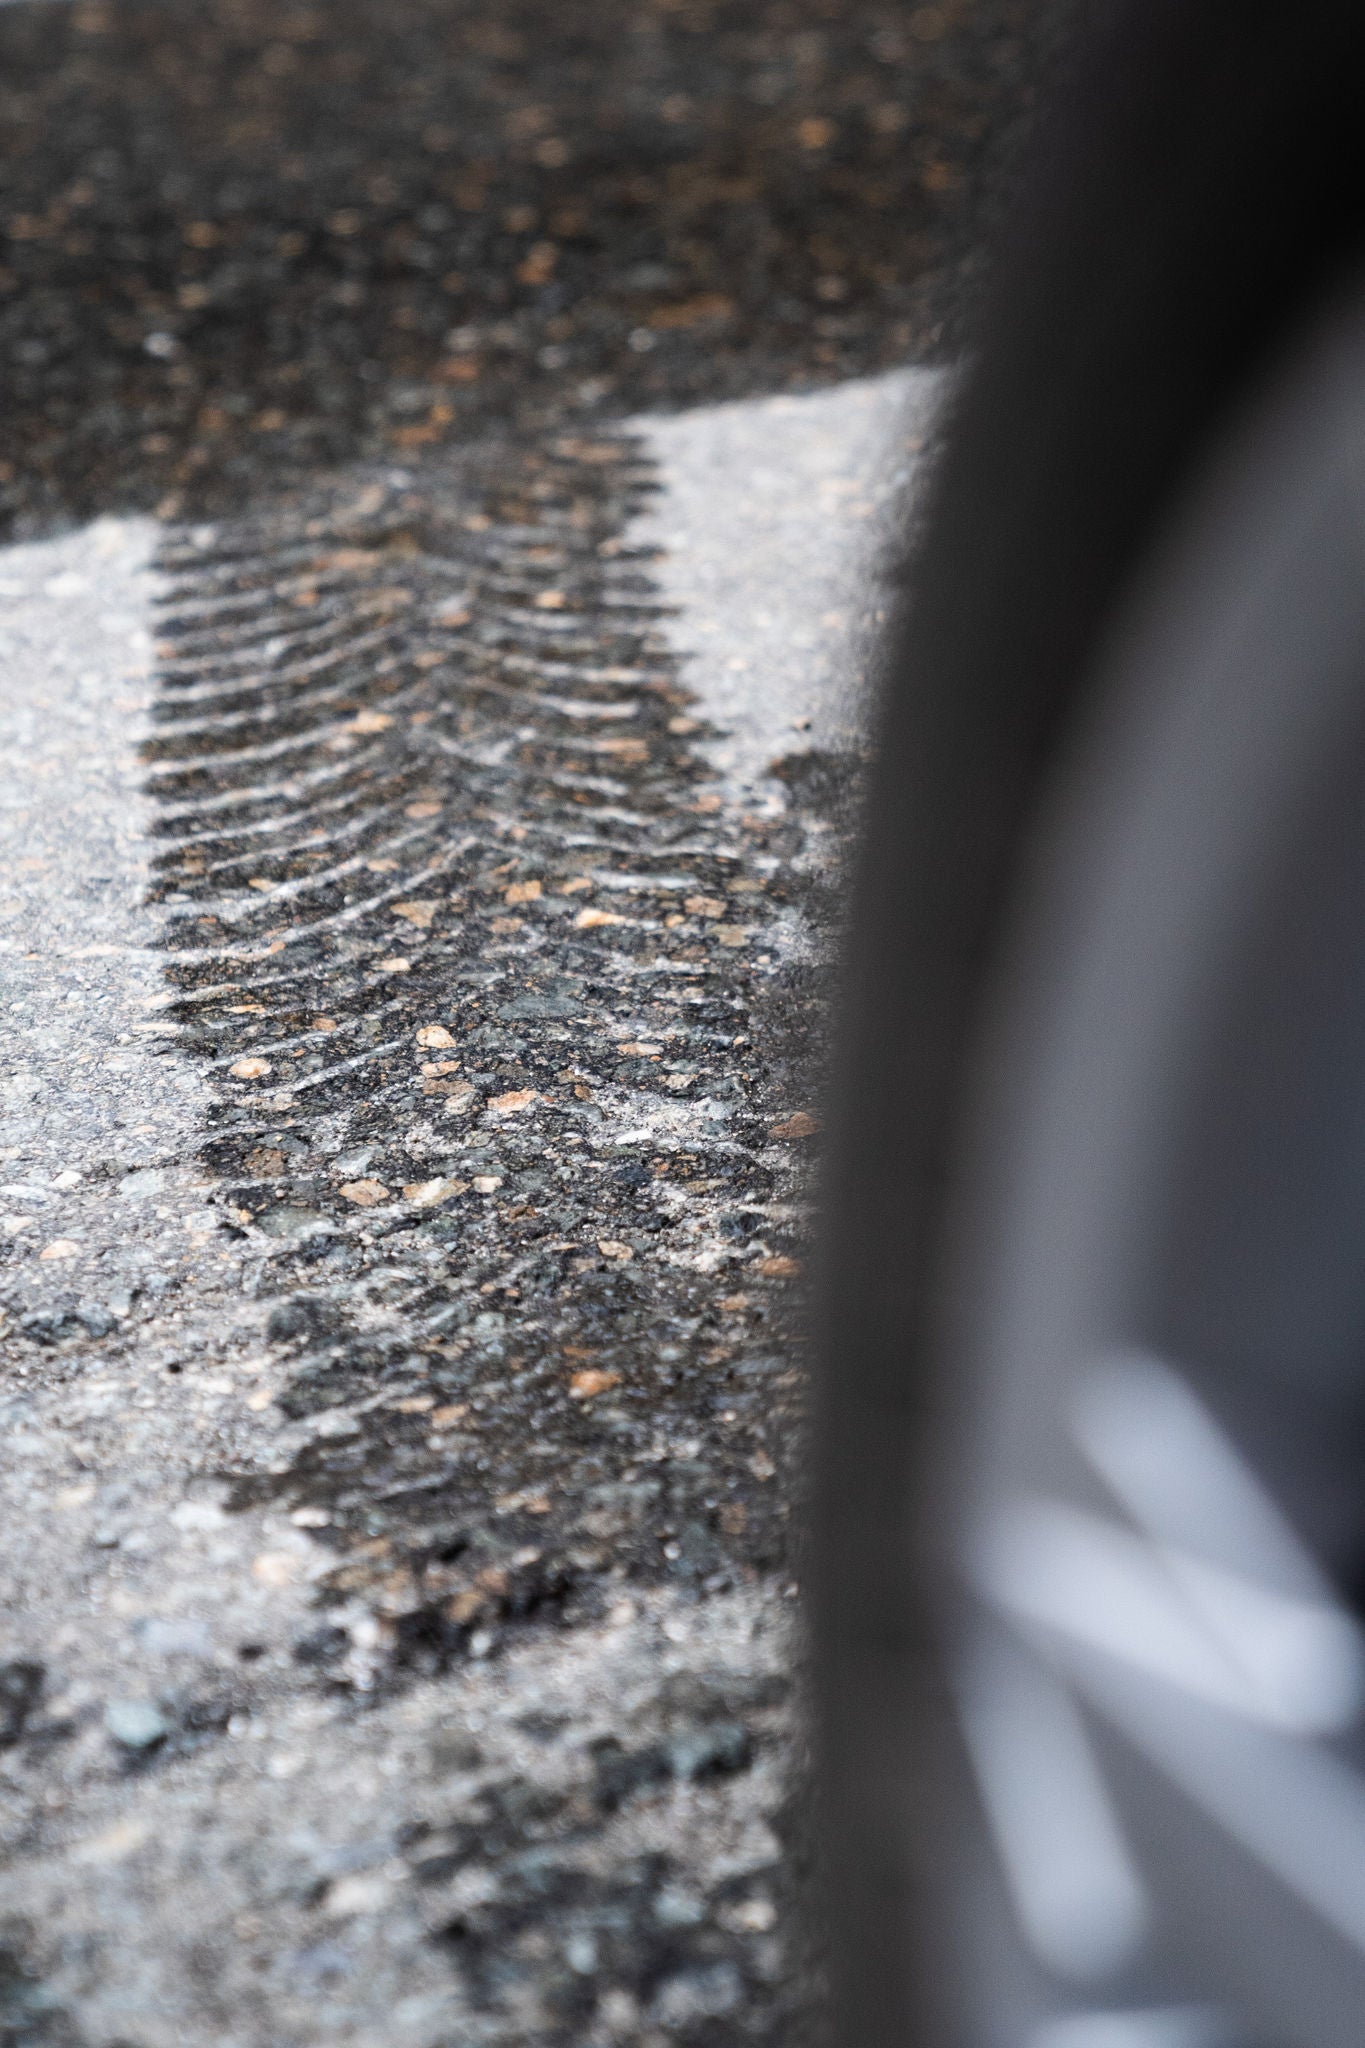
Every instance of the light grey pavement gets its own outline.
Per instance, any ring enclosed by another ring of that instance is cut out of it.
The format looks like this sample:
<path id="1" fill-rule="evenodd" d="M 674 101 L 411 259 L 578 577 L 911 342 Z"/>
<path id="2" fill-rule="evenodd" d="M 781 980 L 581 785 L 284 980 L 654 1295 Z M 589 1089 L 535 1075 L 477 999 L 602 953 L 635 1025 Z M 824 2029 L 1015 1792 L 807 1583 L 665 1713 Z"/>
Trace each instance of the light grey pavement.
<path id="1" fill-rule="evenodd" d="M 10 549 L 0 559 L 0 857 L 4 864 L 0 935 L 6 1038 L 0 1114 L 0 1157 L 5 1163 L 0 1229 L 12 1244 L 30 1308 L 98 1275 L 100 1257 L 131 1235 L 150 1266 L 162 1250 L 174 1261 L 185 1244 L 162 1244 L 151 1179 L 128 1180 L 132 1166 L 192 1152 L 207 1100 L 204 1082 L 191 1068 L 149 1060 L 149 1041 L 165 1035 L 156 1015 L 168 1001 L 155 920 L 147 911 L 149 811 L 137 749 L 156 687 L 152 641 L 154 522 L 107 520 L 59 540 Z M 120 1202 L 88 1184 L 113 1158 L 122 1170 Z"/>

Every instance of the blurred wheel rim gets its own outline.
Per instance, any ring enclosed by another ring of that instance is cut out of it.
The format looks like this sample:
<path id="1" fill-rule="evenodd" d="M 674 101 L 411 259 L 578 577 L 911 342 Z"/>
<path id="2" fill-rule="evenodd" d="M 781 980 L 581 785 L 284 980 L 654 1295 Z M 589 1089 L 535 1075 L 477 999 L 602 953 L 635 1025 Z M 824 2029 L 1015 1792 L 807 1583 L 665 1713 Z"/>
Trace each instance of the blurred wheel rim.
<path id="1" fill-rule="evenodd" d="M 1201 2048 L 1207 2043 L 1355 2044 L 1365 2003 L 1365 1653 L 1348 1603 L 1359 1571 L 1365 1244 L 1365 309 L 1316 325 L 1176 521 L 1110 649 L 1095 716 L 1064 766 L 1032 863 L 978 1069 L 970 1166 L 953 1236 L 944 1382 L 961 1391 L 939 1442 L 942 1626 L 961 1739 L 942 1822 L 949 1838 L 943 1924 L 965 2041 L 978 2048 Z"/>

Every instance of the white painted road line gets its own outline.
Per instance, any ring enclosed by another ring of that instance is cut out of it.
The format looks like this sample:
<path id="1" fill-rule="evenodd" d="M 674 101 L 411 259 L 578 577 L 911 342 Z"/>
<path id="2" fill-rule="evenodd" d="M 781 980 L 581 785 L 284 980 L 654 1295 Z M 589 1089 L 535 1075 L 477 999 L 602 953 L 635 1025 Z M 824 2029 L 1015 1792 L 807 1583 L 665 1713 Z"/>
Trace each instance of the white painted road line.
<path id="1" fill-rule="evenodd" d="M 630 538 L 661 548 L 655 576 L 674 611 L 669 636 L 700 710 L 724 735 L 709 750 L 718 775 L 737 798 L 777 794 L 766 772 L 773 758 L 810 749 L 846 751 L 859 745 L 865 725 L 867 668 L 885 599 L 880 566 L 910 498 L 946 384 L 944 371 L 909 369 L 811 394 L 742 402 L 634 423 L 660 471 L 661 493 Z"/>
<path id="2" fill-rule="evenodd" d="M 208 1099 L 204 1081 L 189 1063 L 157 1058 L 150 1043 L 165 996 L 157 917 L 145 904 L 153 846 L 138 754 L 153 692 L 154 522 L 107 519 L 61 539 L 13 548 L 0 555 L 0 1236 L 16 1245 L 17 1313 L 72 1294 L 97 1309 L 184 1252 L 183 1217 L 204 1198 L 194 1193 L 191 1159 Z M 177 1244 L 156 1212 L 170 1203 L 180 1212 Z"/>

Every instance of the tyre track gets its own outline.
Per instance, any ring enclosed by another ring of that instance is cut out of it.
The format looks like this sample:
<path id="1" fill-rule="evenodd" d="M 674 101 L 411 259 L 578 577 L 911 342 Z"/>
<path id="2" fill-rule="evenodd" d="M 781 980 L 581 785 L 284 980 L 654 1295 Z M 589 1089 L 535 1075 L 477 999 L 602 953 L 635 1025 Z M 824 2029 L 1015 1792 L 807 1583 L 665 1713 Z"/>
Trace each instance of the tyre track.
<path id="1" fill-rule="evenodd" d="M 679 684 L 646 554 L 628 536 L 653 484 L 638 448 L 624 436 L 480 448 L 428 469 L 347 478 L 265 518 L 171 533 L 161 550 L 160 695 L 145 758 L 162 834 L 156 871 L 177 1048 L 209 1074 L 217 1095 L 203 1156 L 271 1345 L 265 1385 L 292 1427 L 288 1454 L 226 1468 L 228 1510 L 284 1509 L 332 1558 L 312 1571 L 317 1620 L 299 1677 L 329 1695 L 376 1703 L 550 1635 L 594 1637 L 633 1600 L 681 1601 L 701 1634 L 737 1600 L 781 1609 L 790 1566 L 788 1473 L 799 1389 L 786 1298 L 799 1263 L 802 1096 L 785 1051 L 791 1032 L 809 1041 L 814 1000 L 804 929 L 815 891 L 797 811 L 734 814 L 695 749 L 708 735 Z M 617 1864 L 691 1739 L 724 1811 L 780 1819 L 788 1797 L 789 1687 L 707 1682 L 705 1660 L 686 1703 L 675 1682 L 601 1750 L 588 1806 L 547 1795 L 530 1819 L 498 1822 L 499 1905 L 432 1925 L 473 2001 L 521 2039 L 568 2039 L 574 1977 L 514 1959 L 570 1914 L 638 1919 L 656 1888 L 684 1880 L 673 1857 Z M 716 1978 L 695 2014 L 680 2004 L 670 2039 L 712 2039 L 723 2008 L 744 2006 L 747 2030 L 789 2025 L 802 1993 L 777 1967 L 767 1906 L 747 1924 L 719 1896 L 692 1931 L 615 1942 L 616 1988 L 644 2014 L 680 1968 Z M 548 1827 L 568 1875 L 534 1906 L 513 1873 Z M 301 670 L 290 612 L 326 608 L 328 687 Z M 423 1861 L 432 1901 L 474 1848 Z M 538 2020 L 526 2018 L 526 1972 L 540 1982 Z"/>

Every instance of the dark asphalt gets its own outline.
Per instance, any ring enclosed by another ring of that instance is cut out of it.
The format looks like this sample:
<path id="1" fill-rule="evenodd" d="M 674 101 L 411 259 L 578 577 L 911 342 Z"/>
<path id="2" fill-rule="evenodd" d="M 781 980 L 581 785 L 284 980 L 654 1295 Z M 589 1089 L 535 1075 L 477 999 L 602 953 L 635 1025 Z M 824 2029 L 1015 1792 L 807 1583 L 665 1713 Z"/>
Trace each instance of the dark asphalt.
<path id="1" fill-rule="evenodd" d="M 584 0 L 312 6 L 229 0 L 185 5 L 81 3 L 0 10 L 0 223 L 0 350 L 7 396 L 0 422 L 0 512 L 22 533 L 71 515 L 162 505 L 191 517 L 243 505 L 334 462 L 459 442 L 502 418 L 539 423 L 683 404 L 838 379 L 951 352 L 961 337 L 1011 142 L 1028 116 L 1034 76 L 1069 9 L 1061 0 L 953 0 L 913 8 L 886 0 Z"/>

